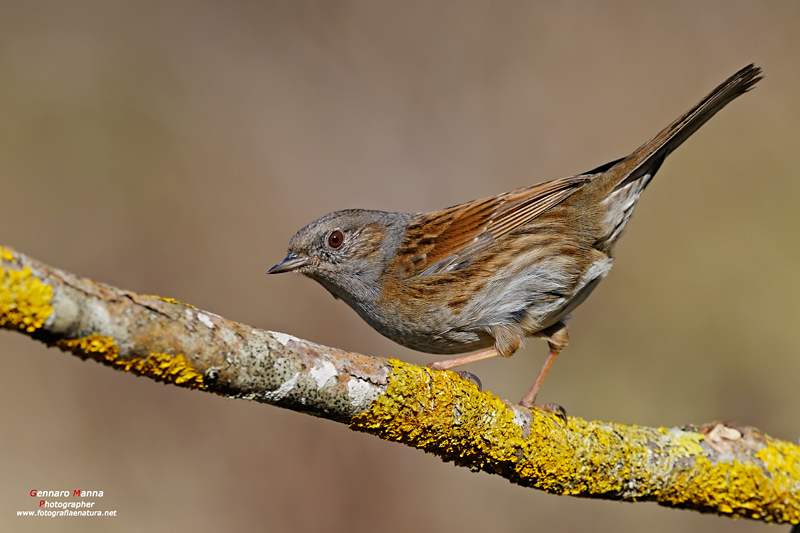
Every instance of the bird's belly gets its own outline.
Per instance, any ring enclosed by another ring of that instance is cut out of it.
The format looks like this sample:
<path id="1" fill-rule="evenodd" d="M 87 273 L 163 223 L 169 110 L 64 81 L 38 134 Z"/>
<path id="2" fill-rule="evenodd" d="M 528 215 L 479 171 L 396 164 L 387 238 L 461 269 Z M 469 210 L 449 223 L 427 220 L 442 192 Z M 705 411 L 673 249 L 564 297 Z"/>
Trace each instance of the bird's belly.
<path id="1" fill-rule="evenodd" d="M 454 354 L 470 352 L 494 346 L 494 339 L 485 328 L 471 326 L 454 328 L 448 325 L 452 320 L 440 319 L 438 311 L 422 315 L 418 314 L 412 318 L 407 317 L 391 305 L 383 306 L 380 312 L 370 309 L 356 309 L 363 319 L 377 331 L 386 337 L 408 348 L 423 352 L 435 354 Z"/>

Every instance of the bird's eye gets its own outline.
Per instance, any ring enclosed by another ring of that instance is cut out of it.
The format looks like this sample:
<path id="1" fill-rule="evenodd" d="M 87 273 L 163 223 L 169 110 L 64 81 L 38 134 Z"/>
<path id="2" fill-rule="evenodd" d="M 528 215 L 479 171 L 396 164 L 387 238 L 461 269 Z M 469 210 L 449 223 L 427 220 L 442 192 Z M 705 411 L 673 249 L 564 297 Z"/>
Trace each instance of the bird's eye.
<path id="1" fill-rule="evenodd" d="M 327 242 L 330 247 L 335 249 L 339 247 L 343 244 L 344 240 L 344 236 L 341 231 L 335 230 L 328 235 Z"/>

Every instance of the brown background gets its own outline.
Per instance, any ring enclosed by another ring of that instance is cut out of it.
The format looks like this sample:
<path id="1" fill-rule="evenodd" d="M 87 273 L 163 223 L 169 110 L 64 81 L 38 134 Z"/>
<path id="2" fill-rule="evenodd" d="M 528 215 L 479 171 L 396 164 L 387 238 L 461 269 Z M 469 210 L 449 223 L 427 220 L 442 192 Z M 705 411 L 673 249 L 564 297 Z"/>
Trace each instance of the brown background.
<path id="1" fill-rule="evenodd" d="M 619 247 L 613 273 L 574 315 L 571 345 L 557 363 L 540 396 L 588 419 L 666 426 L 732 419 L 794 442 L 798 439 L 800 284 L 800 175 L 800 2 L 778 2 L 341 2 L 2 2 L 0 13 L 0 241 L 59 267 L 127 289 L 177 298 L 232 319 L 352 350 L 427 364 L 432 357 L 406 350 L 381 337 L 312 281 L 295 276 L 266 277 L 296 230 L 328 211 L 351 207 L 423 212 L 591 168 L 633 150 L 740 67 L 756 61 L 767 75 L 756 90 L 733 103 L 670 158 L 646 193 Z M 767 525 L 659 508 L 653 504 L 626 504 L 555 497 L 442 463 L 434 457 L 295 412 L 158 385 L 53 351 L 12 332 L 0 332 L 0 530 L 13 531 L 267 530 L 272 531 L 767 531 Z M 118 509 L 118 519 L 17 519 L 14 511 L 36 508 L 29 490 L 73 490 L 104 490 L 100 510 Z M 546 353 L 544 342 L 532 340 L 514 359 L 474 365 L 486 388 L 515 400 L 528 388 Z"/>

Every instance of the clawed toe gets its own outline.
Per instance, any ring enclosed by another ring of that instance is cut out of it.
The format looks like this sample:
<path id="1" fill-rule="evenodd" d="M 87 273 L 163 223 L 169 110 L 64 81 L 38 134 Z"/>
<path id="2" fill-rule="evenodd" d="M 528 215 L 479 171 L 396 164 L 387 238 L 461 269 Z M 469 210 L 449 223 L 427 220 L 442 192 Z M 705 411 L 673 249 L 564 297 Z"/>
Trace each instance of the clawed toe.
<path id="1" fill-rule="evenodd" d="M 466 371 L 453 371 L 453 373 L 457 374 L 460 378 L 477 386 L 478 390 L 482 392 L 482 384 L 479 378 L 474 374 L 470 372 Z M 446 361 L 438 361 L 427 364 L 427 368 L 434 370 L 449 370 L 453 366 L 448 366 Z"/>
<path id="2" fill-rule="evenodd" d="M 454 372 L 465 381 L 472 383 L 477 386 L 478 390 L 482 392 L 482 384 L 479 378 L 474 374 L 470 372 L 466 371 L 456 371 Z"/>
<path id="3" fill-rule="evenodd" d="M 543 404 L 537 404 L 532 406 L 538 409 L 551 413 L 556 415 L 559 419 L 563 420 L 566 425 L 567 421 L 567 413 L 565 409 L 561 405 L 554 403 L 547 403 Z"/>

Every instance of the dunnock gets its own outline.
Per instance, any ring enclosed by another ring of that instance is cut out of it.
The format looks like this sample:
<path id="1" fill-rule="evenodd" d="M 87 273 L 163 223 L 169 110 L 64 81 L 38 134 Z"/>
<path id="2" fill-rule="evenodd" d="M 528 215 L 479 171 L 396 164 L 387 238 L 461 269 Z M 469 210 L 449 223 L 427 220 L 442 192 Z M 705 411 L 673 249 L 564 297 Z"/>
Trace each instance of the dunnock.
<path id="1" fill-rule="evenodd" d="M 304 227 L 291 239 L 287 256 L 268 273 L 296 271 L 318 281 L 335 297 L 345 301 L 378 332 L 407 347 L 429 353 L 454 354 L 484 349 L 477 353 L 430 364 L 432 368 L 442 370 L 497 356 L 511 357 L 526 336 L 542 337 L 549 342 L 549 355 L 522 405 L 533 405 L 540 386 L 559 352 L 567 345 L 568 337 L 564 319 L 586 298 L 611 269 L 611 251 L 631 215 L 640 195 L 668 155 L 725 105 L 751 88 L 760 78 L 761 69 L 751 64 L 733 75 L 682 116 L 628 156 L 579 175 L 550 181 L 430 213 L 412 214 L 355 209 L 333 212 Z"/>

